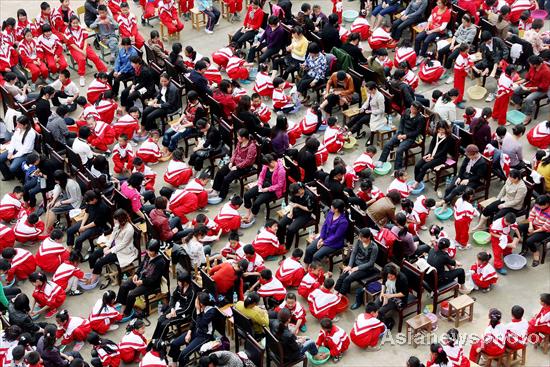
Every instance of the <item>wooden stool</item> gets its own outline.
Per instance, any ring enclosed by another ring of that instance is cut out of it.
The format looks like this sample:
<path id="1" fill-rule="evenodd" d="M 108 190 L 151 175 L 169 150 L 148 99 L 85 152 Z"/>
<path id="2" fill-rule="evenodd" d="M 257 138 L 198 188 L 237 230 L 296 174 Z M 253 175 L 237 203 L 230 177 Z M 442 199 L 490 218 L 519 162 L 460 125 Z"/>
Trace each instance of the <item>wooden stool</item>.
<path id="1" fill-rule="evenodd" d="M 513 366 L 519 363 L 519 365 L 524 366 L 526 361 L 526 347 L 523 348 L 518 350 L 507 348 L 506 347 L 506 351 L 507 361 L 506 366 L 509 367 Z"/>
<path id="2" fill-rule="evenodd" d="M 485 362 L 483 366 L 487 367 L 491 367 L 493 361 L 497 361 L 497 367 L 506 366 L 506 353 L 501 354 L 503 355 L 497 356 L 489 356 L 482 351 L 480 355 L 484 358 L 484 362 Z"/>
<path id="3" fill-rule="evenodd" d="M 220 0 L 220 9 L 221 17 L 224 18 L 229 19 L 231 15 L 231 14 L 229 11 L 229 5 L 222 0 Z"/>
<path id="4" fill-rule="evenodd" d="M 360 109 L 359 105 L 355 105 L 357 106 L 352 106 L 346 110 L 342 112 L 343 116 L 343 122 L 345 126 L 347 119 L 350 119 L 360 113 Z"/>
<path id="5" fill-rule="evenodd" d="M 191 14 L 191 20 L 192 28 L 198 29 L 199 31 L 202 26 L 206 26 L 207 22 L 206 17 L 206 15 L 198 10 L 198 8 L 194 8 L 190 10 Z"/>
<path id="6" fill-rule="evenodd" d="M 367 288 L 368 284 L 367 283 L 365 287 L 364 302 L 366 305 L 370 300 L 371 299 L 374 301 L 379 294 L 380 296 L 381 290 L 376 292 L 370 292 Z M 381 279 L 377 281 L 380 283 L 382 282 Z"/>
<path id="7" fill-rule="evenodd" d="M 449 301 L 449 310 L 447 318 L 452 321 L 454 317 L 455 328 L 458 328 L 460 322 L 466 320 L 473 321 L 473 310 L 475 301 L 467 295 L 462 295 Z"/>
<path id="8" fill-rule="evenodd" d="M 233 304 L 228 304 L 221 307 L 219 307 L 219 311 L 225 316 L 226 316 L 226 330 L 227 336 L 231 338 L 232 339 L 234 339 L 234 321 L 233 317 L 232 308 Z"/>
<path id="9" fill-rule="evenodd" d="M 413 347 L 417 349 L 417 344 L 415 338 L 417 334 L 422 334 L 431 330 L 432 324 L 431 320 L 423 314 L 419 314 L 412 318 L 406 320 L 406 331 L 407 341 L 409 341 L 409 334 L 411 339 Z"/>
<path id="10" fill-rule="evenodd" d="M 180 32 L 177 32 L 170 35 L 167 30 L 164 24 L 161 21 L 160 26 L 160 36 L 162 40 L 167 41 L 170 39 L 174 40 L 180 38 Z"/>
<path id="11" fill-rule="evenodd" d="M 396 126 L 392 126 L 392 129 L 388 131 L 377 131 L 373 134 L 378 136 L 377 137 L 377 144 L 382 150 L 385 144 L 385 143 L 391 139 L 397 130 Z"/>
<path id="12" fill-rule="evenodd" d="M 539 343 L 535 343 L 534 345 L 535 349 L 539 347 L 540 346 L 544 354 L 548 354 L 548 352 L 550 348 L 550 334 L 543 334 L 539 333 L 538 335 L 542 338 L 542 341 Z"/>

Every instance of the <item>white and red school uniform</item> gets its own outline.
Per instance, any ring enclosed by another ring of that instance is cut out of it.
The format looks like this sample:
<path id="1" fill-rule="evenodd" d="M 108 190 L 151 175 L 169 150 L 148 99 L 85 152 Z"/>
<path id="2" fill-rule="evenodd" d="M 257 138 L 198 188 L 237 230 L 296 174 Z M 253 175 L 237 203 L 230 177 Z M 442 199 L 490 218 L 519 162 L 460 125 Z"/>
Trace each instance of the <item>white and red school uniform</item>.
<path id="1" fill-rule="evenodd" d="M 88 103 L 83 106 L 83 109 L 76 122 L 77 126 L 80 127 L 86 125 L 88 117 L 94 117 L 95 121 L 100 120 L 102 119 L 97 111 L 96 106 L 90 103 Z"/>
<path id="2" fill-rule="evenodd" d="M 251 108 L 251 112 L 258 116 L 260 120 L 264 123 L 268 123 L 270 121 L 271 117 L 271 112 L 269 108 L 262 101 L 259 106 L 256 106 L 252 105 Z"/>
<path id="3" fill-rule="evenodd" d="M 279 110 L 287 108 L 293 108 L 294 106 L 290 96 L 286 95 L 283 88 L 274 88 L 272 93 L 273 107 L 275 110 Z"/>
<path id="4" fill-rule="evenodd" d="M 18 18 L 15 28 L 15 39 L 17 42 L 21 42 L 24 38 L 24 32 L 27 28 L 29 29 L 31 28 L 31 24 L 27 18 L 24 22 L 21 22 Z"/>
<path id="5" fill-rule="evenodd" d="M 171 160 L 168 165 L 167 169 L 163 177 L 165 182 L 175 187 L 179 187 L 188 183 L 193 174 L 193 170 L 189 167 L 187 163 L 182 161 Z"/>
<path id="6" fill-rule="evenodd" d="M 511 4 L 510 8 L 509 21 L 512 23 L 516 23 L 518 22 L 521 15 L 525 10 L 534 10 L 535 8 L 534 3 L 529 0 L 517 0 Z"/>
<path id="7" fill-rule="evenodd" d="M 35 39 L 31 39 L 29 42 L 27 39 L 23 39 L 23 41 L 19 43 L 19 47 L 18 48 L 21 59 L 23 66 L 29 70 L 31 74 L 31 79 L 34 84 L 40 76 L 45 79 L 49 76 L 49 71 L 40 54 L 40 49 Z M 38 65 L 36 64 L 38 61 Z"/>
<path id="8" fill-rule="evenodd" d="M 145 163 L 155 163 L 159 161 L 159 159 L 162 155 L 159 145 L 151 139 L 149 138 L 141 144 L 136 153 L 136 156 L 141 158 Z"/>
<path id="9" fill-rule="evenodd" d="M 16 41 L 17 41 L 15 28 L 13 29 L 7 28 L 0 32 L 0 40 L 4 43 L 6 43 L 12 46 L 17 46 Z"/>
<path id="10" fill-rule="evenodd" d="M 419 79 L 417 75 L 412 70 L 408 70 L 404 78 L 404 82 L 408 84 L 413 90 L 413 91 L 418 87 Z"/>
<path id="11" fill-rule="evenodd" d="M 414 210 L 409 213 L 403 212 L 406 214 L 407 222 L 407 226 L 409 231 L 413 236 L 417 236 L 418 234 L 418 229 L 420 221 L 420 218 L 418 214 Z"/>
<path id="12" fill-rule="evenodd" d="M 220 252 L 223 257 L 226 258 L 230 255 L 235 256 L 233 257 L 238 257 L 237 252 L 242 246 L 240 242 L 238 242 L 233 246 L 230 241 L 228 241 L 221 250 Z"/>
<path id="13" fill-rule="evenodd" d="M 288 306 L 285 299 L 279 306 L 275 307 L 274 311 L 278 313 L 281 309 L 286 308 L 291 312 L 291 316 L 290 323 L 295 325 L 297 324 L 300 319 L 301 321 L 301 325 L 305 325 L 306 323 L 306 312 L 303 306 L 297 301 L 295 301 L 294 305 L 295 306 L 291 308 L 289 305 Z"/>
<path id="14" fill-rule="evenodd" d="M 246 271 L 247 272 L 260 272 L 265 269 L 265 266 L 263 258 L 259 255 L 255 253 L 252 257 L 247 257 L 242 247 L 236 251 L 239 260 L 241 259 L 245 259 L 245 258 L 249 261 L 249 265 Z"/>
<path id="15" fill-rule="evenodd" d="M 195 52 L 195 56 L 192 58 L 186 55 L 187 54 L 182 54 L 182 58 L 185 65 L 189 68 L 194 68 L 195 64 L 200 60 L 203 59 L 203 55 L 197 52 Z"/>
<path id="16" fill-rule="evenodd" d="M 60 265 L 64 262 L 68 260 L 70 254 L 66 247 L 61 243 L 55 241 L 50 238 L 46 238 L 41 244 L 35 256 L 37 264 L 44 272 L 50 273 L 54 273 Z"/>
<path id="17" fill-rule="evenodd" d="M 98 102 L 96 106 L 96 110 L 100 117 L 99 120 L 100 120 L 108 124 L 112 125 L 116 111 L 118 108 L 118 103 L 112 99 L 107 99 L 103 98 Z M 118 138 L 118 136 L 115 131 L 115 137 Z"/>
<path id="18" fill-rule="evenodd" d="M 517 224 L 507 225 L 504 222 L 504 217 L 496 220 L 492 223 L 490 227 L 491 241 L 493 251 L 494 261 L 494 267 L 497 269 L 501 269 L 504 265 L 503 261 L 503 257 L 509 255 L 512 251 L 512 249 L 506 246 L 511 242 L 511 232 L 517 228 Z"/>
<path id="19" fill-rule="evenodd" d="M 87 43 L 87 32 L 81 26 L 75 27 L 77 28 L 69 27 L 63 28 L 64 38 L 66 40 L 67 46 L 71 55 L 77 64 L 78 66 L 78 75 L 84 76 L 86 72 L 86 60 L 89 60 L 93 62 L 98 72 L 107 72 L 107 68 L 92 47 L 86 47 L 86 55 L 82 55 L 80 51 L 75 50 L 72 46 L 73 44 L 82 50 L 84 49 L 84 44 Z"/>
<path id="20" fill-rule="evenodd" d="M 356 320 L 353 328 L 350 334 L 351 339 L 359 348 L 375 347 L 378 343 L 381 334 L 383 334 L 386 328 L 384 324 L 380 320 L 375 317 L 367 313 L 363 313 L 358 316 Z"/>
<path id="21" fill-rule="evenodd" d="M 297 139 L 301 137 L 302 135 L 302 131 L 300 122 L 292 121 L 288 121 L 288 126 L 287 133 L 289 140 L 289 145 L 292 146 L 296 143 Z"/>
<path id="22" fill-rule="evenodd" d="M 41 10 L 39 14 L 33 19 L 32 28 L 33 34 L 36 38 L 42 34 L 42 26 L 46 24 L 52 25 L 53 29 L 53 25 L 51 21 L 51 12 L 50 14 L 46 14 Z M 59 38 L 59 32 L 52 29 L 52 32 L 55 33 Z"/>
<path id="23" fill-rule="evenodd" d="M 309 108 L 306 112 L 304 118 L 300 121 L 300 125 L 302 133 L 306 135 L 310 135 L 316 132 L 318 123 L 319 123 L 319 116 L 317 113 L 317 111 L 312 108 Z"/>
<path id="24" fill-rule="evenodd" d="M 104 305 L 102 299 L 98 299 L 95 304 L 88 318 L 89 323 L 92 330 L 100 334 L 105 334 L 109 329 L 110 325 L 115 323 L 121 320 L 123 316 L 118 310 L 113 307 L 109 305 L 102 306 Z"/>
<path id="25" fill-rule="evenodd" d="M 426 197 L 425 195 L 421 195 L 417 197 L 417 198 L 414 202 L 413 211 L 417 213 L 420 220 L 419 226 L 424 226 L 426 222 L 427 218 L 430 213 L 430 208 L 427 207 L 425 203 L 426 201 Z"/>
<path id="26" fill-rule="evenodd" d="M 137 362 L 146 352 L 147 344 L 147 339 L 141 334 L 134 330 L 123 336 L 121 341 L 119 344 L 119 351 L 122 361 L 128 364 Z"/>
<path id="27" fill-rule="evenodd" d="M 342 26 L 340 26 L 339 29 L 339 37 L 341 41 L 343 44 L 347 42 L 347 39 L 351 33 L 350 30 Z"/>
<path id="28" fill-rule="evenodd" d="M 94 104 L 102 97 L 103 93 L 104 93 L 112 89 L 111 85 L 107 82 L 103 82 L 97 79 L 93 79 L 88 87 L 87 94 L 87 99 L 89 103 Z"/>
<path id="29" fill-rule="evenodd" d="M 162 23 L 167 29 L 169 35 L 179 32 L 185 27 L 179 18 L 177 8 L 175 2 L 172 0 L 159 0 L 158 5 L 158 11 L 159 17 Z M 172 23 L 175 21 L 176 24 Z"/>
<path id="30" fill-rule="evenodd" d="M 282 284 L 286 287 L 299 287 L 304 276 L 306 272 L 305 271 L 302 264 L 299 261 L 299 259 L 295 259 L 293 256 L 282 261 L 279 266 L 275 274 L 275 277 L 280 280 Z"/>
<path id="31" fill-rule="evenodd" d="M 13 247 L 15 242 L 15 234 L 13 229 L 2 223 L 0 223 L 0 251 L 1 251 L 5 248 L 9 247 Z"/>
<path id="32" fill-rule="evenodd" d="M 470 367 L 470 362 L 468 358 L 464 356 L 464 349 L 462 346 L 458 345 L 451 346 L 443 343 L 442 346 L 443 349 L 447 355 L 449 362 L 447 367 Z"/>
<path id="33" fill-rule="evenodd" d="M 526 346 L 527 342 L 528 332 L 529 323 L 525 320 L 512 318 L 512 321 L 505 326 L 506 330 L 506 347 L 512 349 L 517 350 L 522 349 Z"/>
<path id="34" fill-rule="evenodd" d="M 165 359 L 161 359 L 159 353 L 154 351 L 148 351 L 144 356 L 141 361 L 139 365 L 139 367 L 167 367 L 168 365 Z"/>
<path id="35" fill-rule="evenodd" d="M 332 320 L 337 314 L 343 311 L 342 306 L 345 303 L 347 307 L 347 300 L 339 294 L 331 292 L 331 291 L 322 287 L 313 290 L 309 295 L 308 298 L 309 311 L 314 317 L 320 320 L 326 317 Z"/>
<path id="36" fill-rule="evenodd" d="M 138 30 L 137 19 L 135 15 L 130 13 L 127 16 L 121 13 L 115 18 L 119 25 L 120 38 L 124 38 L 125 37 L 130 38 L 134 37 L 134 41 L 136 48 L 141 49 L 145 42 L 143 37 Z"/>
<path id="37" fill-rule="evenodd" d="M 333 357 L 339 356 L 345 352 L 349 348 L 350 342 L 350 338 L 345 330 L 336 325 L 333 325 L 331 330 L 328 332 L 321 328 L 315 345 L 327 347 L 330 351 L 330 355 Z"/>
<path id="38" fill-rule="evenodd" d="M 256 74 L 255 84 L 252 90 L 257 93 L 263 97 L 272 97 L 274 89 L 272 79 L 270 75 L 266 72 L 260 72 Z"/>
<path id="39" fill-rule="evenodd" d="M 128 171 L 132 171 L 133 167 L 133 162 L 134 154 L 131 145 L 127 143 L 125 147 L 122 147 L 118 142 L 114 147 L 112 151 L 113 153 L 112 158 L 114 165 L 114 172 L 119 174 L 121 174 L 125 167 Z"/>
<path id="40" fill-rule="evenodd" d="M 28 216 L 26 213 L 21 213 L 14 227 L 14 232 L 16 237 L 16 241 L 22 243 L 29 242 L 33 242 L 39 240 L 43 231 L 45 226 L 44 222 L 40 221 L 34 224 L 30 224 L 27 220 Z"/>
<path id="41" fill-rule="evenodd" d="M 92 134 L 88 137 L 87 142 L 92 146 L 101 151 L 107 151 L 110 145 L 114 143 L 115 139 L 114 129 L 108 124 L 98 119 L 95 126 L 92 130 Z"/>
<path id="42" fill-rule="evenodd" d="M 365 152 L 364 152 L 354 161 L 353 166 L 354 171 L 357 173 L 361 172 L 366 169 L 374 170 L 375 167 L 374 162 L 371 156 Z"/>
<path id="43" fill-rule="evenodd" d="M 310 293 L 315 289 L 319 288 L 324 283 L 325 277 L 324 272 L 321 268 L 318 275 L 316 275 L 310 272 L 307 272 L 302 279 L 298 288 L 298 294 L 307 299 Z"/>
<path id="44" fill-rule="evenodd" d="M 414 50 L 414 48 L 410 47 L 400 47 L 395 50 L 394 66 L 399 67 L 400 62 L 406 62 L 409 64 L 410 68 L 414 68 L 416 66 L 416 62 L 417 56 Z"/>
<path id="45" fill-rule="evenodd" d="M 217 64 L 220 68 L 226 68 L 229 60 L 233 55 L 233 50 L 229 47 L 225 47 L 220 49 L 212 54 L 212 61 Z"/>
<path id="46" fill-rule="evenodd" d="M 0 71 L 5 73 L 6 69 L 9 69 L 15 66 L 19 63 L 19 55 L 12 46 L 6 43 L 0 43 Z"/>
<path id="47" fill-rule="evenodd" d="M 451 240 L 446 232 L 442 230 L 443 231 L 440 231 L 439 235 L 435 237 L 431 237 L 435 239 L 435 242 L 437 242 L 442 238 L 446 238 L 450 240 L 450 244 L 449 247 L 444 250 L 449 256 L 450 258 L 454 259 L 456 256 L 457 250 L 456 241 Z"/>
<path id="48" fill-rule="evenodd" d="M 338 127 L 328 126 L 324 133 L 324 144 L 329 153 L 336 153 L 340 151 L 343 147 L 345 139 L 343 133 Z"/>
<path id="49" fill-rule="evenodd" d="M 64 324 L 58 326 L 57 335 L 57 339 L 62 337 L 61 344 L 63 345 L 67 345 L 74 341 L 74 342 L 78 342 L 85 341 L 87 336 L 91 331 L 90 322 L 86 319 L 81 318 L 76 316 L 71 316 Z"/>
<path id="50" fill-rule="evenodd" d="M 121 358 L 118 349 L 118 345 L 113 343 L 104 344 L 98 345 L 93 346 L 93 350 L 95 350 L 99 359 L 101 363 L 102 367 L 119 367 Z"/>
<path id="51" fill-rule="evenodd" d="M 459 95 L 455 101 L 455 103 L 460 103 L 463 99 L 465 84 L 466 77 L 473 63 L 470 59 L 467 52 L 460 52 L 455 60 L 454 69 L 454 87 L 459 91 Z"/>
<path id="52" fill-rule="evenodd" d="M 477 343 L 472 344 L 470 352 L 469 359 L 473 361 L 477 361 L 479 359 L 479 355 L 476 350 L 476 349 L 481 347 L 483 352 L 489 356 L 498 356 L 502 355 L 505 351 L 506 341 L 506 328 L 502 324 L 498 324 L 494 328 L 490 325 L 485 329 L 484 333 L 483 338 L 476 342 Z"/>
<path id="53" fill-rule="evenodd" d="M 456 235 L 455 238 L 456 242 L 463 246 L 467 246 L 469 239 L 469 230 L 470 224 L 474 216 L 479 216 L 479 212 L 474 208 L 472 204 L 466 201 L 459 197 L 455 203 L 454 208 L 455 230 Z"/>
<path id="54" fill-rule="evenodd" d="M 550 129 L 547 125 L 547 121 L 542 121 L 534 127 L 528 131 L 527 135 L 527 139 L 530 144 L 538 148 L 543 149 L 547 149 L 550 144 Z"/>
<path id="55" fill-rule="evenodd" d="M 210 64 L 207 68 L 203 75 L 211 85 L 213 83 L 219 84 L 222 80 L 222 76 L 220 71 L 216 65 L 212 64 Z"/>
<path id="56" fill-rule="evenodd" d="M 544 305 L 534 318 L 529 321 L 529 326 L 528 331 L 529 335 L 536 333 L 542 333 L 546 335 L 550 334 L 550 305 Z"/>
<path id="57" fill-rule="evenodd" d="M 257 292 L 260 297 L 271 297 L 278 301 L 282 301 L 286 296 L 286 289 L 280 281 L 274 276 L 270 281 L 266 281 L 260 278 L 260 286 Z"/>
<path id="58" fill-rule="evenodd" d="M 121 5 L 123 1 L 121 0 L 108 0 L 107 5 L 114 19 L 116 19 L 121 12 L 121 8 L 120 5 Z"/>
<path id="59" fill-rule="evenodd" d="M 391 33 L 387 32 L 383 27 L 379 27 L 373 31 L 371 36 L 368 38 L 368 42 L 372 50 L 376 50 L 382 48 L 395 48 L 396 44 L 392 37 L 391 38 Z"/>
<path id="60" fill-rule="evenodd" d="M 252 242 L 252 246 L 254 247 L 256 253 L 260 255 L 262 258 L 266 258 L 270 256 L 276 256 L 284 254 L 288 250 L 286 250 L 285 246 L 280 244 L 276 234 L 268 228 L 263 227 Z"/>
<path id="61" fill-rule="evenodd" d="M 240 229 L 241 217 L 237 209 L 229 202 L 223 205 L 219 212 L 213 220 L 216 224 L 218 229 L 222 229 L 222 233 L 226 234 L 232 231 Z"/>
<path id="62" fill-rule="evenodd" d="M 15 197 L 15 194 L 11 193 L 6 193 L 0 201 L 0 220 L 7 222 L 10 222 L 18 217 L 20 213 L 23 209 L 21 200 Z"/>
<path id="63" fill-rule="evenodd" d="M 315 154 L 316 163 L 318 167 L 324 165 L 328 159 L 329 152 L 324 144 L 325 143 L 321 143 L 316 153 Z"/>
<path id="64" fill-rule="evenodd" d="M 366 202 L 368 202 L 372 200 L 376 201 L 380 199 L 381 198 L 385 197 L 384 193 L 377 187 L 373 185 L 372 189 L 369 191 L 361 191 L 363 190 L 358 191 L 356 195 L 361 199 Z"/>
<path id="65" fill-rule="evenodd" d="M 418 77 L 425 83 L 434 83 L 438 81 L 445 72 L 444 68 L 438 60 L 431 60 L 431 66 L 425 61 L 422 62 L 419 68 Z"/>
<path id="66" fill-rule="evenodd" d="M 353 33 L 359 33 L 362 41 L 367 40 L 370 35 L 370 25 L 367 19 L 363 17 L 357 17 L 354 21 L 350 27 L 350 31 Z"/>
<path id="67" fill-rule="evenodd" d="M 248 79 L 249 75 L 249 70 L 243 65 L 247 62 L 245 60 L 236 56 L 231 56 L 227 62 L 226 71 L 229 77 L 234 80 L 240 80 L 238 79 L 244 80 Z"/>
<path id="68" fill-rule="evenodd" d="M 62 288 L 66 290 L 68 287 L 69 280 L 73 277 L 80 279 L 84 279 L 84 272 L 77 267 L 67 262 L 63 262 L 65 263 L 60 264 L 52 278 L 52 281 L 57 284 Z"/>
<path id="69" fill-rule="evenodd" d="M 145 190 L 154 191 L 154 188 L 156 180 L 156 172 L 154 171 L 149 167 L 145 165 L 142 165 L 140 169 L 136 167 L 133 168 L 132 173 L 138 172 L 143 174 L 144 178 L 143 187 Z"/>
<path id="70" fill-rule="evenodd" d="M 411 189 L 408 185 L 407 182 L 397 178 L 395 178 L 390 184 L 388 188 L 387 193 L 388 193 L 393 190 L 395 190 L 399 192 L 402 198 L 406 198 L 410 195 Z"/>
<path id="71" fill-rule="evenodd" d="M 496 272 L 494 267 L 489 263 L 482 265 L 478 265 L 477 263 L 471 266 L 471 270 L 473 271 L 472 276 L 472 280 L 477 287 L 481 289 L 486 289 L 497 282 L 498 276 Z"/>
<path id="72" fill-rule="evenodd" d="M 7 273 L 6 281 L 11 282 L 14 277 L 18 280 L 24 280 L 28 278 L 36 269 L 36 262 L 35 258 L 31 252 L 27 250 L 20 248 L 15 248 L 16 253 L 11 261 L 11 266 Z"/>
<path id="73" fill-rule="evenodd" d="M 182 223 L 187 223 L 188 221 L 186 215 L 194 211 L 207 205 L 208 195 L 203 186 L 197 179 L 193 179 L 187 184 L 185 188 L 176 190 L 172 195 L 168 204 L 169 211 L 171 211 L 181 219 Z"/>
<path id="74" fill-rule="evenodd" d="M 512 78 L 503 72 L 500 76 L 497 83 L 497 97 L 495 100 L 493 108 L 492 117 L 497 120 L 499 125 L 506 125 L 506 116 L 510 99 L 514 91 L 514 87 Z"/>
<path id="75" fill-rule="evenodd" d="M 128 139 L 132 139 L 135 133 L 139 130 L 140 126 L 139 120 L 129 114 L 122 115 L 118 120 L 112 122 L 111 126 L 113 127 L 115 136 L 117 138 L 123 134 L 127 135 Z"/>
<path id="76" fill-rule="evenodd" d="M 57 8 L 52 9 L 51 16 L 51 23 L 50 23 L 53 33 L 57 32 L 64 33 L 66 29 L 71 28 L 64 22 L 63 15 L 63 10 L 61 5 Z M 72 16 L 76 16 L 76 13 L 72 9 L 68 8 L 68 12 L 67 17 L 70 20 Z"/>
<path id="77" fill-rule="evenodd" d="M 48 306 L 52 310 L 59 308 L 63 304 L 65 300 L 66 296 L 65 290 L 55 283 L 51 281 L 47 281 L 47 282 L 38 287 L 35 287 L 32 295 L 35 300 L 40 307 Z"/>
<path id="78" fill-rule="evenodd" d="M 11 366 L 12 360 L 12 350 L 18 345 L 19 341 L 17 340 L 10 341 L 6 339 L 5 331 L 0 331 L 0 362 L 2 366 Z"/>

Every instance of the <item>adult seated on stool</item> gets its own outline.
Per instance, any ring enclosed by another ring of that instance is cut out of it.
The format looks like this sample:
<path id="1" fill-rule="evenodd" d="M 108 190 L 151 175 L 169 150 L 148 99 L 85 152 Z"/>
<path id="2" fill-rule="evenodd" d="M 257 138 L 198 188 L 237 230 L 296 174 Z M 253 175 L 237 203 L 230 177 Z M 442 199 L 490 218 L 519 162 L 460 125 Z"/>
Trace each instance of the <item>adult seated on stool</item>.
<path id="1" fill-rule="evenodd" d="M 532 266 L 535 267 L 540 264 L 540 254 L 538 250 L 538 245 L 541 244 L 545 246 L 544 242 L 550 237 L 550 197 L 547 195 L 540 195 L 535 202 L 535 206 L 532 208 L 528 217 L 528 222 L 519 224 L 518 228 L 522 236 L 522 248 L 520 255 L 525 256 L 529 250 L 533 252 L 533 261 Z"/>

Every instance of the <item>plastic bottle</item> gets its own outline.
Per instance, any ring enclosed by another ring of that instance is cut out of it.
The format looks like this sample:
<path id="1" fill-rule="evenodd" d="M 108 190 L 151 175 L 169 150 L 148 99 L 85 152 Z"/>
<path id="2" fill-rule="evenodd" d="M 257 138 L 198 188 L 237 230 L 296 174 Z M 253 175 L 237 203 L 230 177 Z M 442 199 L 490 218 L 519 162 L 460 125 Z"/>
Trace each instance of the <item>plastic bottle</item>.
<path id="1" fill-rule="evenodd" d="M 233 292 L 233 304 L 236 304 L 238 300 L 238 297 L 236 292 Z"/>
<path id="2" fill-rule="evenodd" d="M 284 212 L 286 209 L 286 203 L 284 199 L 281 204 L 281 210 Z"/>

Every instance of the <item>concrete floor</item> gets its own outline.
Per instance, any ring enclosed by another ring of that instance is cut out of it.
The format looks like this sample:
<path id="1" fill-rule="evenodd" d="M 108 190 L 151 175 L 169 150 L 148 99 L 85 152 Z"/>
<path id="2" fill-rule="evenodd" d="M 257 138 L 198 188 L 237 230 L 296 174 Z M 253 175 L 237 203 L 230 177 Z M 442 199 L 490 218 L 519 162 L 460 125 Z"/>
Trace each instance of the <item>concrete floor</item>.
<path id="1" fill-rule="evenodd" d="M 550 265 L 547 263 L 534 269 L 529 266 L 520 271 L 510 273 L 506 276 L 501 276 L 494 290 L 487 294 L 477 293 L 473 295 L 477 300 L 474 311 L 474 322 L 465 322 L 460 325 L 461 337 L 480 335 L 487 325 L 487 313 L 490 308 L 497 307 L 503 312 L 505 322 L 510 321 L 510 308 L 517 303 L 525 308 L 525 316 L 528 320 L 540 308 L 538 300 L 539 294 L 543 292 L 550 292 Z M 426 341 L 415 350 L 409 343 L 399 342 L 405 338 L 397 338 L 396 326 L 392 335 L 395 342 L 387 341 L 378 352 L 369 352 L 358 348 L 352 344 L 338 366 L 404 366 L 411 355 L 416 355 L 424 364 L 429 357 L 429 345 L 432 341 Z M 185 27 L 180 36 L 180 41 L 184 46 L 191 45 L 200 53 L 206 56 L 227 44 L 227 34 L 232 33 L 238 28 L 238 24 L 231 24 L 223 18 L 212 36 L 192 29 L 190 22 L 185 22 Z M 97 289 L 75 298 L 68 298 L 64 305 L 71 314 L 87 317 L 96 301 L 101 298 L 103 292 Z M 530 345 L 528 349 L 527 366 L 537 367 L 550 366 L 550 358 L 539 350 L 534 350 Z M 21 2 L 12 0 L 0 0 L 0 19 L 15 16 L 17 9 L 21 7 Z M 359 312 L 349 310 L 342 315 L 338 325 L 349 333 Z M 457 259 L 468 268 L 474 263 L 476 255 L 480 248 L 474 247 L 471 251 L 458 252 Z M 451 86 L 440 82 L 433 85 L 420 84 L 417 92 L 429 98 L 434 89 L 449 90 Z M 364 145 L 364 141 L 360 141 L 356 148 L 346 151 L 342 157 L 348 164 L 352 164 Z M 316 339 L 320 327 L 318 321 L 308 315 L 308 330 L 306 335 Z M 39 13 L 40 0 L 26 1 L 24 7 L 31 18 Z M 437 223 L 444 226 L 449 236 L 454 236 L 454 225 L 451 221 L 441 222 L 431 215 L 427 224 Z M 255 227 L 244 231 L 243 243 L 251 243 L 263 220 L 259 220 Z M 453 324 L 439 319 L 439 327 L 433 334 L 440 338 Z M 152 167 L 159 174 L 156 190 L 163 186 L 162 175 L 168 163 L 162 163 Z M 390 175 L 376 178 L 376 185 L 385 191 L 390 182 Z M 322 0 L 311 3 L 319 3 L 326 14 L 330 13 L 332 6 L 331 1 Z M 524 158 L 529 159 L 533 156 L 535 149 L 525 141 Z M 123 334 L 123 328 L 108 334 L 108 338 L 118 342 Z M 2 182 L 0 188 L 0 195 L 10 191 L 14 184 Z M 343 9 L 359 9 L 359 3 L 346 1 Z M 541 110 L 539 121 L 549 118 L 550 109 L 546 107 Z M 493 106 L 482 101 L 474 101 L 466 104 L 478 107 Z M 29 295 L 32 291 L 28 281 L 18 285 Z M 494 183 L 491 189 L 491 195 L 497 195 L 502 183 Z M 220 205 L 209 207 L 209 216 L 213 218 L 219 209 Z M 432 185 L 427 185 L 426 196 L 436 197 Z M 149 318 L 154 324 L 147 330 L 147 336 L 151 336 L 156 319 L 156 315 Z M 140 32 L 147 38 L 151 28 L 140 26 Z M 293 121 L 301 119 L 304 110 L 288 118 Z M 331 155 L 324 169 L 330 170 L 335 156 Z M 132 12 L 139 16 L 142 12 L 130 1 Z M 495 80 L 488 80 L 488 90 L 494 90 L 496 84 Z M 277 261 L 270 261 L 266 265 L 273 270 L 277 269 Z M 219 251 L 225 242 L 220 240 L 214 247 L 214 252 Z M 75 9 L 84 3 L 81 1 L 73 1 L 70 6 Z M 85 347 L 81 353 L 88 360 L 90 348 Z M 429 235 L 425 231 L 420 234 L 424 241 L 428 241 Z M 301 2 L 295 2 L 293 12 L 298 12 Z M 92 78 L 92 70 L 88 69 L 87 80 Z M 368 45 L 365 41 L 362 46 L 370 54 Z M 430 304 L 431 300 L 426 296 L 423 304 Z M 51 6 L 58 6 L 58 1 L 50 1 Z M 304 142 L 303 138 L 298 141 L 297 146 L 301 146 Z M 34 253 L 37 249 L 37 245 L 29 247 Z M 465 349 L 468 354 L 470 347 L 467 341 Z M 76 72 L 72 71 L 73 79 L 77 80 Z M 83 263 L 82 268 L 88 270 L 88 265 Z M 257 218 L 264 218 L 262 210 Z M 307 305 L 306 300 L 300 299 L 303 305 Z M 247 89 L 251 89 L 252 85 L 246 85 Z M 496 128 L 494 121 L 491 128 Z M 408 174 L 413 172 L 411 167 Z M 301 247 L 305 246 L 302 240 Z M 235 185 L 234 190 L 239 190 Z M 458 110 L 459 115 L 463 112 Z"/>

